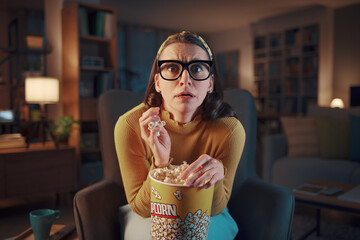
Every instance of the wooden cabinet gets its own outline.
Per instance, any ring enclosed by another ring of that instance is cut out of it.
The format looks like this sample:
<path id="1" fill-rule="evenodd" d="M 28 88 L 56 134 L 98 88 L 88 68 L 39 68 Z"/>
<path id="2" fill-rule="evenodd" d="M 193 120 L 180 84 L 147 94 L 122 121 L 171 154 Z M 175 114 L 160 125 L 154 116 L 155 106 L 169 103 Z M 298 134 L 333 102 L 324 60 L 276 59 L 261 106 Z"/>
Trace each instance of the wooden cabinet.
<path id="1" fill-rule="evenodd" d="M 277 115 L 281 114 L 292 115 L 304 114 L 307 110 L 308 106 L 313 104 L 317 104 L 318 88 L 319 36 L 319 24 L 290 28 L 283 31 L 275 32 L 254 37 L 254 61 L 255 91 L 257 107 L 260 114 L 268 114 Z"/>
<path id="2" fill-rule="evenodd" d="M 62 9 L 62 30 L 63 52 L 63 81 L 62 98 L 64 114 L 68 116 L 73 116 L 75 119 L 80 121 L 81 125 L 79 133 L 73 134 L 69 143 L 77 149 L 77 156 L 81 159 L 83 163 L 94 161 L 101 161 L 101 157 L 98 138 L 97 115 L 97 98 L 104 92 L 115 87 L 116 83 L 116 15 L 113 9 L 90 4 L 72 2 Z"/>
<path id="3" fill-rule="evenodd" d="M 75 155 L 75 149 L 70 147 L 62 147 L 57 149 L 53 146 L 38 144 L 32 144 L 29 149 L 24 148 L 12 149 L 4 149 L 0 150 L 0 199 L 23 196 L 31 194 L 44 193 L 57 193 L 74 191 L 77 186 L 77 165 Z"/>
<path id="4" fill-rule="evenodd" d="M 1 160 L 0 161 L 0 174 L 1 172 L 0 177 L 0 199 L 6 198 L 5 197 L 5 173 L 4 175 L 5 171 L 5 161 Z"/>

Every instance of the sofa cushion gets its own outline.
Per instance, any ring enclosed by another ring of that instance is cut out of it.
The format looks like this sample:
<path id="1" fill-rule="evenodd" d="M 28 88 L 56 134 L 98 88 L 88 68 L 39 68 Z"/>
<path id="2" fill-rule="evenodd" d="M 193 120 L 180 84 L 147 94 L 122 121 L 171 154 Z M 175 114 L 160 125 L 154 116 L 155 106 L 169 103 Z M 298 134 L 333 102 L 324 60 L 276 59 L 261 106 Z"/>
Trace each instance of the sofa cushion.
<path id="1" fill-rule="evenodd" d="M 354 115 L 350 115 L 349 117 L 350 121 L 350 144 L 349 155 L 349 159 L 355 161 L 360 161 L 360 149 L 359 145 L 360 135 L 360 117 L 358 117 Z"/>
<path id="2" fill-rule="evenodd" d="M 316 120 L 319 139 L 320 153 L 320 157 L 324 158 L 328 158 L 349 159 L 349 120 L 343 120 L 324 118 L 317 118 Z"/>
<path id="3" fill-rule="evenodd" d="M 153 239 L 151 235 L 151 218 L 144 218 L 137 214 L 132 211 L 129 204 L 128 204 L 119 208 L 119 218 L 121 230 L 121 239 L 153 240 L 151 239 Z"/>
<path id="4" fill-rule="evenodd" d="M 316 179 L 343 182 L 347 183 L 351 181 L 351 177 L 356 168 L 360 168 L 360 163 L 343 159 L 324 159 L 313 157 L 285 157 L 278 160 L 273 164 L 272 171 L 272 182 L 276 184 L 282 185 L 290 188 L 294 188 L 300 185 Z M 360 175 L 358 179 L 360 180 Z"/>
<path id="5" fill-rule="evenodd" d="M 316 123 L 315 119 L 311 118 L 282 117 L 281 121 L 283 129 L 287 138 L 288 148 L 288 156 L 294 157 L 297 156 L 310 156 L 314 157 L 319 155 L 319 145 L 317 132 Z"/>
<path id="6" fill-rule="evenodd" d="M 359 185 L 360 183 L 360 167 L 356 168 L 352 173 L 350 183 L 353 184 Z"/>

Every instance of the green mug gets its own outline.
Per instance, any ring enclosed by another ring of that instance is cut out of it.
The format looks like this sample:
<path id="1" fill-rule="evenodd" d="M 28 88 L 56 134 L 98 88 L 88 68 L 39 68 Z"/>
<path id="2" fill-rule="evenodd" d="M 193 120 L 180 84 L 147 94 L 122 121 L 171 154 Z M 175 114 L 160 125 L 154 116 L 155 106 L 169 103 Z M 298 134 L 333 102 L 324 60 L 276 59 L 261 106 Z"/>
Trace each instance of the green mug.
<path id="1" fill-rule="evenodd" d="M 34 235 L 34 239 L 37 240 L 45 240 L 49 238 L 51 227 L 54 221 L 60 218 L 61 214 L 61 210 L 43 209 L 39 209 L 30 212 L 30 221 L 31 225 Z"/>

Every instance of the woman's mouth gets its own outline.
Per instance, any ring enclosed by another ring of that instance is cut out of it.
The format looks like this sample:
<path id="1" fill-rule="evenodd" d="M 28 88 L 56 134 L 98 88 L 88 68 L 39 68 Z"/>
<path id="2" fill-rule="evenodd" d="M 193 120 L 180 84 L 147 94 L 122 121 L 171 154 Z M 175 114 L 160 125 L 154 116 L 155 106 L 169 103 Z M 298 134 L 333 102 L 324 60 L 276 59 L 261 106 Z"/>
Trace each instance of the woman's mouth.
<path id="1" fill-rule="evenodd" d="M 194 97 L 194 95 L 192 93 L 188 92 L 182 92 L 180 93 L 175 96 L 176 98 L 185 99 L 183 100 L 187 99 L 190 99 Z"/>

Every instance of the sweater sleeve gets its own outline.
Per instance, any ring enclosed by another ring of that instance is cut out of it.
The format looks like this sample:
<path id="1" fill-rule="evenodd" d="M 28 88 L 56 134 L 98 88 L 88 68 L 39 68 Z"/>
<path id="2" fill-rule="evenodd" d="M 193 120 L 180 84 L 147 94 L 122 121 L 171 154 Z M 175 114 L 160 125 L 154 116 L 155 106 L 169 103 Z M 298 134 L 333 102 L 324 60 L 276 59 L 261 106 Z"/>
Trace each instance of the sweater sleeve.
<path id="1" fill-rule="evenodd" d="M 153 167 L 150 154 L 145 144 L 141 138 L 140 129 L 130 124 L 131 120 L 123 116 L 118 119 L 118 120 L 115 126 L 114 133 L 115 146 L 119 163 L 124 188 L 128 202 L 133 211 L 143 217 L 150 217 L 150 178 L 148 177 L 148 173 Z M 132 120 L 135 124 L 135 119 Z M 138 120 L 136 119 L 136 124 Z"/>
<path id="2" fill-rule="evenodd" d="M 215 152 L 213 157 L 216 159 L 221 160 L 226 170 L 225 175 L 223 180 L 217 182 L 214 187 L 214 194 L 213 198 L 212 211 L 211 215 L 215 216 L 223 212 L 227 205 L 230 198 L 231 193 L 234 180 L 236 172 L 243 150 L 245 143 L 245 131 L 241 123 L 239 121 L 235 127 L 218 147 Z"/>

